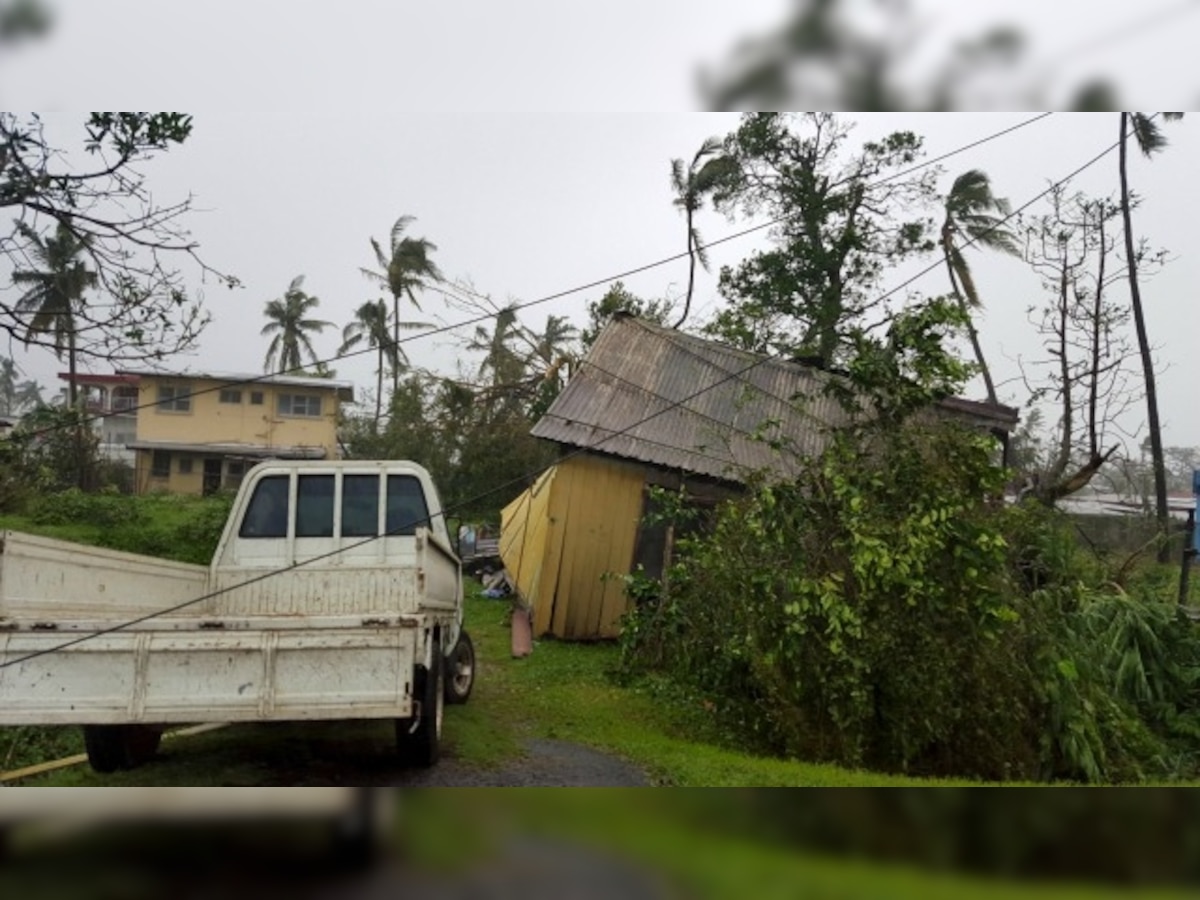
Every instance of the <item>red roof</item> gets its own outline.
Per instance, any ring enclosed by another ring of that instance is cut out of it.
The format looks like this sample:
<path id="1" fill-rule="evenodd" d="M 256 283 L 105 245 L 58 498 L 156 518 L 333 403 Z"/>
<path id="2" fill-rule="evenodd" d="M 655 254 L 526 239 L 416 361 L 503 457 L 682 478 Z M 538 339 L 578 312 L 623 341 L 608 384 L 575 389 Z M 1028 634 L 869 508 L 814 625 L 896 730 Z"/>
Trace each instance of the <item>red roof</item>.
<path id="1" fill-rule="evenodd" d="M 138 376 L 125 374 L 104 374 L 76 373 L 76 381 L 80 384 L 125 384 L 136 385 L 139 380 Z M 65 381 L 69 381 L 70 377 L 69 373 L 59 372 L 58 377 Z"/>

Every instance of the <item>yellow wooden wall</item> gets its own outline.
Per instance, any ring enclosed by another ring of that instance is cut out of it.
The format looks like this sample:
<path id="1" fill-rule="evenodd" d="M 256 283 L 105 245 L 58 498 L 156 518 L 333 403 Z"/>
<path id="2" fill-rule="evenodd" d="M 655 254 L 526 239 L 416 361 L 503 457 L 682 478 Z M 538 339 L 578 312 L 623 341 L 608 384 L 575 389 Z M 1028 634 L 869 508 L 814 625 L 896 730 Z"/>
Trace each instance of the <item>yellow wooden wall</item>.
<path id="1" fill-rule="evenodd" d="M 534 609 L 534 635 L 550 634 L 567 640 L 616 637 L 627 602 L 622 576 L 630 572 L 642 504 L 644 469 L 643 465 L 581 454 L 558 464 L 502 512 L 501 556 L 520 593 Z"/>

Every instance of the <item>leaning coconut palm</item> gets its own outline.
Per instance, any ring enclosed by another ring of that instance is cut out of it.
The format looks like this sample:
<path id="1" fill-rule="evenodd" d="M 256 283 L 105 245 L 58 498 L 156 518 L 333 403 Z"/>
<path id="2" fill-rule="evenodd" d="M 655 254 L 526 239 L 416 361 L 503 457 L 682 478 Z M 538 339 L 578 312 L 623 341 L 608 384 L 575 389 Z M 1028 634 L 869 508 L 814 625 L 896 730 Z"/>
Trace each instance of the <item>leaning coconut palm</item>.
<path id="1" fill-rule="evenodd" d="M 304 276 L 300 275 L 293 279 L 283 297 L 268 301 L 263 312 L 269 321 L 260 332 L 262 336 L 273 335 L 264 360 L 264 371 L 268 373 L 275 371 L 281 374 L 303 368 L 305 355 L 315 364 L 318 360 L 309 335 L 318 334 L 327 327 L 332 327 L 332 323 L 307 317 L 320 302 L 318 297 L 305 293 L 302 289 Z"/>
<path id="2" fill-rule="evenodd" d="M 1155 485 L 1157 527 L 1161 537 L 1158 554 L 1159 562 L 1168 561 L 1169 545 L 1165 539 L 1169 531 L 1169 515 L 1165 464 L 1151 346 L 1148 339 L 1137 271 L 1137 256 L 1132 227 L 1131 207 L 1127 165 L 1128 138 L 1131 130 L 1143 155 L 1148 158 L 1166 146 L 1166 142 L 1152 114 L 1120 112 L 1119 173 L 1125 249 L 1128 262 L 1128 274 L 1136 332 L 1143 370 L 1147 408 L 1147 420 Z M 1164 120 L 1174 120 L 1182 117 L 1182 112 L 1162 113 Z"/>
<path id="3" fill-rule="evenodd" d="M 961 237 L 968 243 L 1016 256 L 1021 252 L 1015 236 L 1004 224 L 1011 211 L 1007 200 L 993 196 L 989 175 L 980 170 L 972 169 L 958 176 L 945 199 L 945 216 L 941 230 L 941 244 L 954 295 L 966 318 L 969 337 L 987 391 L 988 401 L 997 403 L 995 386 L 985 359 L 971 313 L 981 308 L 982 304 L 970 268 L 964 255 Z"/>
<path id="4" fill-rule="evenodd" d="M 711 137 L 706 139 L 685 171 L 683 159 L 673 159 L 671 165 L 671 183 L 676 195 L 672 203 L 682 210 L 686 216 L 687 242 L 689 261 L 689 279 L 683 314 L 673 327 L 678 329 L 688 317 L 693 294 L 696 262 L 700 262 L 705 271 L 709 270 L 708 257 L 699 233 L 694 224 L 694 215 L 702 206 L 704 197 L 716 188 L 719 181 L 735 167 L 736 163 L 729 157 L 720 154 L 722 143 L 719 138 Z"/>
<path id="5" fill-rule="evenodd" d="M 442 273 L 429 256 L 438 247 L 426 239 L 403 236 L 405 231 L 416 217 L 405 215 L 397 219 L 392 228 L 390 236 L 390 253 L 386 253 L 375 238 L 369 239 L 380 270 L 360 269 L 362 273 L 371 280 L 386 287 L 393 297 L 392 323 L 393 341 L 398 348 L 401 323 L 399 305 L 401 296 L 406 296 L 415 307 L 420 310 L 414 290 L 424 290 L 430 282 L 439 282 L 443 280 Z M 398 390 L 400 373 L 398 369 L 393 368 L 393 394 Z"/>
<path id="6" fill-rule="evenodd" d="M 27 346 L 39 334 L 53 335 L 53 346 L 59 359 L 66 353 L 68 360 L 69 405 L 73 408 L 78 402 L 76 335 L 77 318 L 85 291 L 97 284 L 97 275 L 78 257 L 87 247 L 86 243 L 60 222 L 53 237 L 44 238 L 22 222 L 16 227 L 29 243 L 29 251 L 42 268 L 31 270 L 17 270 L 12 273 L 12 283 L 28 287 L 17 299 L 14 310 Z"/>

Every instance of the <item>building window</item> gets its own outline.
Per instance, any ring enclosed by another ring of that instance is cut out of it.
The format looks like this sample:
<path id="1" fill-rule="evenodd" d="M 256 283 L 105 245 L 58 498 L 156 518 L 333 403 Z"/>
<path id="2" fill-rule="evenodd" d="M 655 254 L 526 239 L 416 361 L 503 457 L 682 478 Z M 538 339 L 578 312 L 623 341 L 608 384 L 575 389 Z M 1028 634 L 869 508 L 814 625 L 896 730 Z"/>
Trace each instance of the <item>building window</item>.
<path id="1" fill-rule="evenodd" d="M 157 450 L 152 453 L 151 476 L 157 478 L 168 478 L 170 474 L 170 465 L 171 457 L 169 452 Z"/>
<path id="2" fill-rule="evenodd" d="M 264 401 L 264 395 L 262 391 L 250 391 L 250 405 L 262 405 Z"/>
<path id="3" fill-rule="evenodd" d="M 118 387 L 114 389 L 112 400 L 112 411 L 125 411 L 136 410 L 138 402 L 138 389 L 135 387 Z"/>
<path id="4" fill-rule="evenodd" d="M 240 390 L 228 389 L 222 389 L 219 393 L 219 402 L 223 404 L 241 404 L 242 400 L 242 393 Z"/>
<path id="5" fill-rule="evenodd" d="M 278 413 L 283 416 L 308 417 L 319 417 L 321 413 L 321 397 L 316 395 L 302 395 L 280 394 L 278 398 Z"/>
<path id="6" fill-rule="evenodd" d="M 240 487 L 247 469 L 247 462 L 240 460 L 231 460 L 227 462 L 225 488 L 230 489 L 235 489 Z"/>
<path id="7" fill-rule="evenodd" d="M 158 389 L 158 407 L 159 411 L 183 412 L 191 412 L 191 395 L 189 390 L 186 386 L 160 385 Z"/>
<path id="8" fill-rule="evenodd" d="M 182 457 L 179 459 L 178 468 L 179 474 L 184 475 L 189 475 L 192 473 L 193 461 L 190 457 Z"/>

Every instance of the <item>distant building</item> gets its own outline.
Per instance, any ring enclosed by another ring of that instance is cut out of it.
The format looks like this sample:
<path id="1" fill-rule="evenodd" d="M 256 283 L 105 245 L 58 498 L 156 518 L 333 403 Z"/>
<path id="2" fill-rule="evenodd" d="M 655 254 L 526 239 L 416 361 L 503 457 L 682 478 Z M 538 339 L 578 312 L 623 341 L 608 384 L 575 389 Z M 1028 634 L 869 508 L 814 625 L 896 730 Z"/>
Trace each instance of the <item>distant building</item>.
<path id="1" fill-rule="evenodd" d="M 76 383 L 84 405 L 99 439 L 99 453 L 102 458 L 134 465 L 135 452 L 127 446 L 136 439 L 137 425 L 137 410 L 139 393 L 137 376 L 128 374 L 102 374 L 76 373 Z M 59 373 L 58 378 L 69 382 L 68 373 Z"/>
<path id="2" fill-rule="evenodd" d="M 170 372 L 150 370 L 122 370 L 117 375 L 136 378 L 138 387 L 136 436 L 128 445 L 135 454 L 135 490 L 140 493 L 158 490 L 189 494 L 211 493 L 224 488 L 235 489 L 250 466 L 264 459 L 330 459 L 339 456 L 336 425 L 340 403 L 353 402 L 353 387 L 350 383 L 310 377 L 199 372 Z"/>

